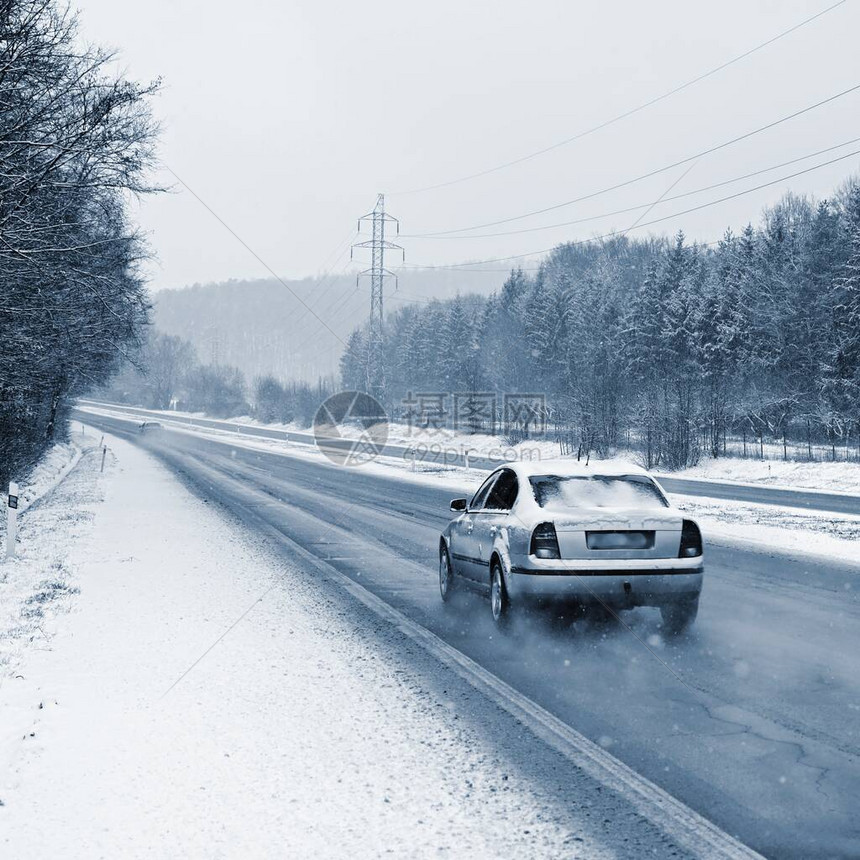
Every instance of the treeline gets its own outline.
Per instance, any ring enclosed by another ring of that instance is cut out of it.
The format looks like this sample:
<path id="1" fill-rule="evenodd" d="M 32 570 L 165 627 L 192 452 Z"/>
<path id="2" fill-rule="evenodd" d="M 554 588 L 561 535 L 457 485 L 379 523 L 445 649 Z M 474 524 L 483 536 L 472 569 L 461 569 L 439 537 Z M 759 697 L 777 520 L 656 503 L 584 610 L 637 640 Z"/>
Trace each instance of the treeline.
<path id="1" fill-rule="evenodd" d="M 250 387 L 240 368 L 219 364 L 201 364 L 193 344 L 181 338 L 150 329 L 135 352 L 111 381 L 97 390 L 94 396 L 113 402 L 129 403 L 155 409 L 172 409 L 202 413 L 218 419 L 250 415 L 264 422 L 296 422 L 309 427 L 319 404 L 334 390 L 333 381 L 320 379 L 316 384 L 301 382 L 283 382 L 270 375 L 256 378 Z"/>
<path id="2" fill-rule="evenodd" d="M 156 132 L 147 106 L 157 85 L 141 86 L 112 74 L 112 55 L 82 43 L 75 18 L 63 3 L 50 0 L 7 0 L 0 5 L 0 281 L 3 298 L 0 309 L 0 483 L 23 475 L 51 443 L 64 437 L 69 399 L 107 378 L 146 320 L 147 304 L 137 266 L 144 250 L 128 219 L 128 196 L 153 190 L 146 181 Z"/>
<path id="3" fill-rule="evenodd" d="M 607 453 L 629 445 L 640 448 L 649 466 L 678 467 L 695 462 L 703 448 L 714 457 L 724 454 L 729 433 L 777 440 L 844 441 L 860 429 L 860 186 L 852 181 L 832 200 L 820 202 L 789 195 L 739 235 L 728 232 L 716 246 L 689 245 L 681 232 L 672 240 L 618 238 L 560 245 L 533 274 L 514 270 L 499 291 L 488 299 L 472 296 L 400 309 L 386 320 L 384 364 L 387 406 L 396 413 L 411 392 L 545 393 L 550 431 L 572 439 L 572 445 Z M 366 388 L 366 331 L 356 329 L 340 362 L 346 387 Z"/>

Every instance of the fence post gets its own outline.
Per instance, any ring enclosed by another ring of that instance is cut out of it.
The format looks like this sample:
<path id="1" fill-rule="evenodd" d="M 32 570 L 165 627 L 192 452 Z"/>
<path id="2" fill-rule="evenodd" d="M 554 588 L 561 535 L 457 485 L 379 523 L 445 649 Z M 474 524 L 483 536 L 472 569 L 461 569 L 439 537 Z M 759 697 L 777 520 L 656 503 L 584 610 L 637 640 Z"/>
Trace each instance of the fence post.
<path id="1" fill-rule="evenodd" d="M 16 482 L 10 482 L 7 503 L 7 532 L 6 559 L 14 558 L 16 554 L 17 530 L 18 486 Z"/>

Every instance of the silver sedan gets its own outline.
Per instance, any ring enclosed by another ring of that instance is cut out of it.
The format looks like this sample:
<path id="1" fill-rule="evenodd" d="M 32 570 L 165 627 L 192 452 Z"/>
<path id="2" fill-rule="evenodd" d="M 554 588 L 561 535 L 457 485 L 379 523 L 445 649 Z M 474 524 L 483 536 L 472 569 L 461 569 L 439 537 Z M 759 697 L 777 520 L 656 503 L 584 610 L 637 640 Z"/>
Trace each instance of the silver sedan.
<path id="1" fill-rule="evenodd" d="M 664 629 L 675 635 L 687 629 L 696 618 L 703 579 L 703 543 L 699 525 L 671 507 L 661 487 L 647 472 L 632 464 L 605 462 L 586 466 L 570 461 L 511 463 L 495 470 L 470 499 L 453 499 L 450 509 L 458 514 L 442 532 L 439 547 L 440 593 L 445 602 L 459 586 L 469 586 L 489 594 L 493 620 L 502 626 L 515 608 L 528 603 L 565 602 L 578 610 L 591 608 L 609 614 L 639 606 L 655 606 L 661 610 Z"/>

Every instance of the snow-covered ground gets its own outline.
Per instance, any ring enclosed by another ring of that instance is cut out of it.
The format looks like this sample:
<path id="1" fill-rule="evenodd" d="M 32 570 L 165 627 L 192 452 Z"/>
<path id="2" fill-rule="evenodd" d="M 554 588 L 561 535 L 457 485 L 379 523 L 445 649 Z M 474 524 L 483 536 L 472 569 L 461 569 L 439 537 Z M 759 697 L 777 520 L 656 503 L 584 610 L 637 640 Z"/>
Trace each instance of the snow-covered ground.
<path id="1" fill-rule="evenodd" d="M 790 489 L 809 489 L 846 494 L 860 494 L 860 464 L 852 462 L 796 462 L 777 459 L 765 460 L 726 457 L 715 459 L 706 457 L 695 467 L 671 473 L 673 477 L 692 478 L 759 484 Z"/>
<path id="2" fill-rule="evenodd" d="M 670 494 L 669 499 L 675 507 L 689 514 L 700 523 L 709 542 L 725 545 L 737 545 L 769 551 L 787 552 L 795 556 L 806 555 L 856 562 L 860 553 L 860 517 L 829 512 L 762 504 L 747 503 Z"/>
<path id="3" fill-rule="evenodd" d="M 86 447 L 79 463 L 56 489 L 23 517 L 21 558 L 2 572 L 28 578 L 33 598 L 2 605 L 39 636 L 19 636 L 14 664 L 3 667 L 0 691 L 0 854 L 4 857 L 331 857 L 422 856 L 615 857 L 614 843 L 628 856 L 642 836 L 642 823 L 602 825 L 608 811 L 563 802 L 519 770 L 476 720 L 460 719 L 455 678 L 446 680 L 447 698 L 434 697 L 406 657 L 408 650 L 395 628 L 373 629 L 320 583 L 250 539 L 226 517 L 186 491 L 164 467 L 136 447 L 111 438 L 106 473 L 100 475 L 97 448 Z"/>
<path id="4" fill-rule="evenodd" d="M 17 557 L 6 560 L 6 511 L 0 519 L 0 660 L 0 690 L 16 669 L 21 653 L 37 643 L 40 647 L 50 640 L 55 617 L 68 605 L 67 596 L 74 591 L 66 558 L 66 546 L 85 529 L 92 514 L 92 504 L 98 499 L 99 487 L 89 474 L 83 486 L 79 486 L 85 467 L 72 477 L 68 477 L 78 463 L 82 453 L 90 450 L 94 442 L 79 437 L 71 442 L 55 445 L 19 488 L 19 524 Z M 33 505 L 59 486 L 63 486 L 49 505 Z"/>
<path id="5" fill-rule="evenodd" d="M 79 436 L 73 435 L 69 443 L 57 443 L 46 453 L 25 480 L 19 482 L 19 514 L 23 514 L 25 510 L 55 487 L 76 464 L 80 455 Z M 6 523 L 3 517 L 0 529 L 5 531 Z M 90 445 L 89 440 L 85 440 L 85 444 Z"/>

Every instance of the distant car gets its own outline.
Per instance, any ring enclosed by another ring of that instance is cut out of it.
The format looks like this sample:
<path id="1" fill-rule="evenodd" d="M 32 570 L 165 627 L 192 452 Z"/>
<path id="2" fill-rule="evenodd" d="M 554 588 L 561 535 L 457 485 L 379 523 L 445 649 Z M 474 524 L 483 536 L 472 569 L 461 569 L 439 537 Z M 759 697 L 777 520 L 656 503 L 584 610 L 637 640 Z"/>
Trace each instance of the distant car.
<path id="1" fill-rule="evenodd" d="M 154 431 L 160 430 L 162 427 L 161 423 L 157 421 L 142 421 L 138 426 L 138 432 L 142 434 L 147 433 Z"/>
<path id="2" fill-rule="evenodd" d="M 439 545 L 439 577 L 442 600 L 446 602 L 457 587 L 465 584 L 489 594 L 493 620 L 501 626 L 521 604 L 565 602 L 579 610 L 591 608 L 607 614 L 640 606 L 655 606 L 661 610 L 664 629 L 675 635 L 687 629 L 696 618 L 703 579 L 703 542 L 698 524 L 671 507 L 661 487 L 647 472 L 637 466 L 615 462 L 586 465 L 569 461 L 510 463 L 492 472 L 471 499 L 454 499 L 449 507 L 459 515 L 443 531 Z"/>

